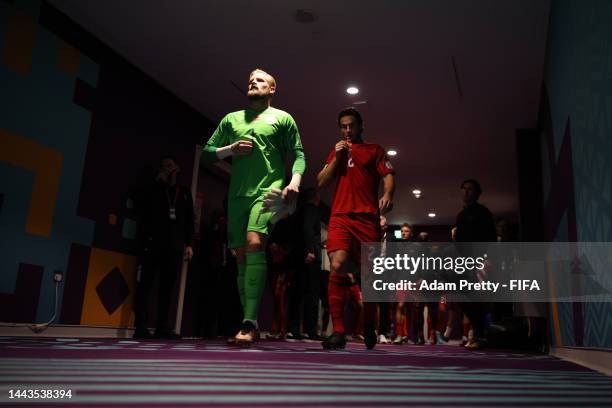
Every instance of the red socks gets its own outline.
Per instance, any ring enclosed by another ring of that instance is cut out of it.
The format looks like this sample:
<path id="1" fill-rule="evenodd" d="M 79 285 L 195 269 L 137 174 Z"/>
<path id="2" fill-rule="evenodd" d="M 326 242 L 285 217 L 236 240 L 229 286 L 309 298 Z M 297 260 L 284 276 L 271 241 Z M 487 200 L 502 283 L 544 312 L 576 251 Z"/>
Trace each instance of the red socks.
<path id="1" fill-rule="evenodd" d="M 334 274 L 329 276 L 328 291 L 330 314 L 332 319 L 333 331 L 344 334 L 345 330 L 344 325 L 344 312 L 346 287 L 345 286 L 346 277 L 341 274 Z"/>

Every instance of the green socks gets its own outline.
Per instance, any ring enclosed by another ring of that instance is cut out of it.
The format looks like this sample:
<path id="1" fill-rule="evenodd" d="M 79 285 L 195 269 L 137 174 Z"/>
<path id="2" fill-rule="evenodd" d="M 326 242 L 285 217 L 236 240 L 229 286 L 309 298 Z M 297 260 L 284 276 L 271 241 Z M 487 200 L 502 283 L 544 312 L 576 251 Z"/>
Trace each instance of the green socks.
<path id="1" fill-rule="evenodd" d="M 245 303 L 243 303 L 244 313 L 244 319 L 256 322 L 258 311 L 266 281 L 266 274 L 267 270 L 266 257 L 264 252 L 246 252 L 246 270 L 243 282 Z"/>

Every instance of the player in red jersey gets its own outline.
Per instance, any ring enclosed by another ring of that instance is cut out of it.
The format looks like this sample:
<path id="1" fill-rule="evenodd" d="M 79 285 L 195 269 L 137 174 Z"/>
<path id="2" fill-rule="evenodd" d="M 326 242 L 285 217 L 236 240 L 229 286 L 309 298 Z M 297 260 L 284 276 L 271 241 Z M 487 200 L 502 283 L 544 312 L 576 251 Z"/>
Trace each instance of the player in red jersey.
<path id="1" fill-rule="evenodd" d="M 395 186 L 394 176 L 395 172 L 382 147 L 376 144 L 364 142 L 362 137 L 363 123 L 360 113 L 355 108 L 346 108 L 339 113 L 338 122 L 342 138 L 329 153 L 326 164 L 317 177 L 317 183 L 320 188 L 335 180 L 336 184 L 328 229 L 327 250 L 331 266 L 328 290 L 329 302 L 334 332 L 322 345 L 327 349 L 343 349 L 346 343 L 343 320 L 347 281 L 346 274 L 351 271 L 351 260 L 358 266 L 360 262 L 361 242 L 380 242 L 381 235 L 379 217 L 392 209 L 393 197 Z M 374 326 L 375 304 L 364 303 L 364 341 L 368 349 L 372 349 L 377 342 Z M 382 178 L 384 190 L 382 197 L 378 198 L 378 187 Z"/>

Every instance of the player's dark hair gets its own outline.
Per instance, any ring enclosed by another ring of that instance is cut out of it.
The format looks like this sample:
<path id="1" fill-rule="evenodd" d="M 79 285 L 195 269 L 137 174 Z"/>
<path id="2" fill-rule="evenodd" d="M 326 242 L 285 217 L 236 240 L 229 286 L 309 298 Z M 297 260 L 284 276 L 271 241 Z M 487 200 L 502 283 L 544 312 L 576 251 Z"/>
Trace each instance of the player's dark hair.
<path id="1" fill-rule="evenodd" d="M 349 116 L 354 116 L 360 127 L 362 127 L 363 123 L 361 115 L 354 107 L 348 107 L 342 110 L 341 110 L 338 116 L 338 125 L 340 125 L 340 121 L 342 117 Z"/>
<path id="2" fill-rule="evenodd" d="M 473 179 L 466 179 L 461 183 L 460 188 L 463 188 L 466 183 L 470 183 L 473 184 L 474 187 L 477 194 L 479 195 L 482 193 L 482 189 L 480 184 L 477 180 Z"/>
<path id="3" fill-rule="evenodd" d="M 179 165 L 179 161 L 177 160 L 175 156 L 171 155 L 165 155 L 161 157 L 159 161 L 160 165 L 164 160 L 168 160 L 168 159 L 173 161 L 177 166 Z"/>

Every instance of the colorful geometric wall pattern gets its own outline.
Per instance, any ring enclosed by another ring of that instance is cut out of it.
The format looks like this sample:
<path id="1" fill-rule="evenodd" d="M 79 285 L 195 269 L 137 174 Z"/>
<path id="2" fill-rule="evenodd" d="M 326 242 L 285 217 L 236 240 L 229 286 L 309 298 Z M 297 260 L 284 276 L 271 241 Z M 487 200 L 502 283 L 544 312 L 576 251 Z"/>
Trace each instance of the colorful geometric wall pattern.
<path id="1" fill-rule="evenodd" d="M 133 325 L 133 320 L 132 306 L 134 298 L 136 278 L 135 274 L 137 269 L 138 261 L 136 257 L 115 252 L 92 248 L 90 255 L 86 286 L 81 318 L 81 324 L 88 325 L 102 325 L 114 327 L 125 327 Z"/>
<path id="2" fill-rule="evenodd" d="M 553 239 L 560 241 L 571 239 L 587 242 L 612 242 L 612 116 L 612 30 L 609 23 L 612 19 L 612 2 L 601 0 L 584 3 L 567 0 L 556 0 L 552 2 L 544 78 L 546 92 L 542 101 L 549 105 L 544 114 L 550 117 L 549 134 L 544 137 L 543 171 L 545 201 L 553 189 L 554 177 L 549 170 L 555 162 L 562 159 L 565 138 L 571 138 L 571 168 L 572 180 L 561 179 L 556 182 L 573 184 L 574 214 L 568 214 L 559 221 Z M 559 315 L 561 334 L 560 344 L 590 347 L 612 347 L 612 303 L 585 303 L 578 305 L 559 304 Z M 598 274 L 597 279 L 608 286 L 612 281 L 612 271 L 605 271 Z"/>
<path id="3" fill-rule="evenodd" d="M 158 158 L 163 154 L 174 153 L 186 168 L 191 168 L 195 143 L 215 128 L 213 124 L 47 2 L 39 0 L 0 0 L 0 260 L 0 322 L 45 322 L 52 317 L 55 297 L 54 270 L 64 271 L 65 280 L 60 286 L 60 312 L 57 322 L 65 324 L 130 325 L 136 264 L 133 256 L 138 252 L 135 199 L 153 177 Z M 180 182 L 189 186 L 191 174 L 185 171 Z"/>
<path id="4" fill-rule="evenodd" d="M 52 277 L 55 270 L 66 271 L 70 248 L 73 243 L 91 246 L 94 230 L 94 222 L 77 216 L 77 212 L 83 168 L 91 121 L 91 113 L 74 102 L 76 80 L 87 81 L 92 87 L 97 85 L 98 65 L 56 36 L 38 25 L 37 20 L 41 1 L 19 1 L 13 6 L 6 2 L 0 2 L 0 128 L 0 189 L 3 199 L 0 218 L 0 293 L 9 296 L 14 294 L 19 281 L 18 272 L 31 273 L 22 265 L 36 265 L 42 272 L 40 291 L 31 297 L 11 297 L 11 306 L 31 308 L 35 304 L 36 312 L 32 319 L 39 322 L 48 320 L 54 312 L 54 285 Z M 10 298 L 1 298 L 0 309 L 8 305 L 3 302 Z"/>
<path id="5" fill-rule="evenodd" d="M 30 234 L 50 237 L 59 186 L 63 156 L 60 152 L 46 147 L 29 139 L 23 138 L 0 128 L 0 160 L 16 167 L 21 167 L 33 173 L 34 177 L 28 214 L 26 222 L 26 232 Z"/>

